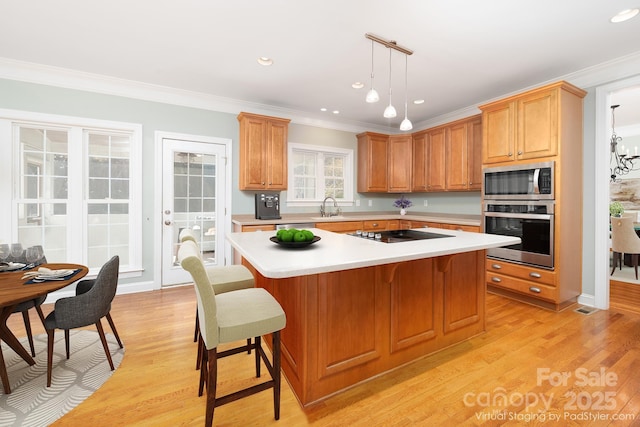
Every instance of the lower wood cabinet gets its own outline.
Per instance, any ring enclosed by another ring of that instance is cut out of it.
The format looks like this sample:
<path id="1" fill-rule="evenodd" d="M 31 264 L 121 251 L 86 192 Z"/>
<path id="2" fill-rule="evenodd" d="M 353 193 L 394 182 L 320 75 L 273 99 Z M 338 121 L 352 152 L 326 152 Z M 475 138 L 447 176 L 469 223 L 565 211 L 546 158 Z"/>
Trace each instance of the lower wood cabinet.
<path id="1" fill-rule="evenodd" d="M 340 233 L 349 233 L 364 229 L 363 228 L 363 221 L 340 221 L 336 222 L 324 222 L 316 223 L 316 228 L 329 231 Z"/>
<path id="2" fill-rule="evenodd" d="M 485 330 L 485 298 L 484 269 L 485 251 L 477 251 L 433 258 L 282 279 L 269 279 L 262 276 L 248 263 L 244 262 L 256 277 L 256 286 L 263 287 L 277 299 L 287 315 L 287 326 L 281 333 L 282 353 L 282 368 L 294 392 L 301 403 L 306 406 L 353 385 L 479 334 Z"/>
<path id="3" fill-rule="evenodd" d="M 554 271 L 487 258 L 486 263 L 486 282 L 488 291 L 554 310 L 559 310 L 576 301 L 571 300 L 561 305 L 559 290 L 557 284 L 557 277 Z"/>

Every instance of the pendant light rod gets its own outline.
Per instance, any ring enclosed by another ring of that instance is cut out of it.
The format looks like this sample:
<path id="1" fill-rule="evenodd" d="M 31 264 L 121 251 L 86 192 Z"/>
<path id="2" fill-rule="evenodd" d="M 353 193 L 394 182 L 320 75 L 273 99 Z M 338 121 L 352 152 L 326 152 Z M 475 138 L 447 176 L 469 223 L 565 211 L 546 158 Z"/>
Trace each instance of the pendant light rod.
<path id="1" fill-rule="evenodd" d="M 386 47 L 392 49 L 396 50 L 403 53 L 407 55 L 412 55 L 413 51 L 407 48 L 397 45 L 397 42 L 393 40 L 387 40 L 375 35 L 369 33 L 365 33 L 365 37 Z"/>

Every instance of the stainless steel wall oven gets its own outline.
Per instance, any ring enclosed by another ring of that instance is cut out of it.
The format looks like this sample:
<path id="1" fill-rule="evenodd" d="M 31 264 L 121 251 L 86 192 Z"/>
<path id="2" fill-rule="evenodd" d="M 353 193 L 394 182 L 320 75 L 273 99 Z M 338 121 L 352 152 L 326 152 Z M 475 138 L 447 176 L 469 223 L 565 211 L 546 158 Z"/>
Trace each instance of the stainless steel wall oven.
<path id="1" fill-rule="evenodd" d="M 552 269 L 554 265 L 554 201 L 489 201 L 485 200 L 483 216 L 484 228 L 485 233 L 519 237 L 522 240 L 520 244 L 497 248 L 487 249 L 487 256 Z"/>
<path id="2" fill-rule="evenodd" d="M 554 239 L 555 183 L 555 162 L 546 162 L 504 167 L 487 168 L 483 170 L 483 210 L 482 215 L 483 229 L 485 233 L 520 237 L 521 244 L 486 250 L 489 257 L 550 269 L 554 269 Z"/>

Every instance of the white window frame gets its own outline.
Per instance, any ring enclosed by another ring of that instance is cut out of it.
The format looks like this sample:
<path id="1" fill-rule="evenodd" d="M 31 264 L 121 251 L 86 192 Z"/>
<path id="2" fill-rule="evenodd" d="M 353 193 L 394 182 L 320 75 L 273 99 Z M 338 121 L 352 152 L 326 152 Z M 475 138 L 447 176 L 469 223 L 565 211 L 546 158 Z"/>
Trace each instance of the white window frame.
<path id="1" fill-rule="evenodd" d="M 293 160 L 293 155 L 294 151 L 304 151 L 317 154 L 335 154 L 345 156 L 344 183 L 344 198 L 337 199 L 338 206 L 353 206 L 354 202 L 354 173 L 355 169 L 354 158 L 354 150 L 350 149 L 335 147 L 304 144 L 289 142 L 288 145 L 288 180 L 287 202 L 287 206 L 315 206 L 324 201 L 324 175 L 317 176 L 317 194 L 322 194 L 321 198 L 301 200 L 294 198 L 294 175 L 290 172 L 294 169 Z M 318 167 L 317 173 L 323 170 L 323 167 Z"/>
<path id="2" fill-rule="evenodd" d="M 18 148 L 13 136 L 13 125 L 27 125 L 65 128 L 69 131 L 70 144 L 82 144 L 82 150 L 69 149 L 69 162 L 83 165 L 80 175 L 69 175 L 69 195 L 82 194 L 81 200 L 85 207 L 84 178 L 86 171 L 86 161 L 80 156 L 87 157 L 85 140 L 83 130 L 129 133 L 131 139 L 130 154 L 131 176 L 131 191 L 129 205 L 130 212 L 129 235 L 129 264 L 120 266 L 120 278 L 141 276 L 143 270 L 142 261 L 142 125 L 133 123 L 119 122 L 59 115 L 0 109 L 0 144 L 3 148 L 3 156 L 0 156 L 0 181 L 10 185 L 0 185 L 0 200 L 11 201 L 0 206 L 0 216 L 10 221 L 0 221 L 0 238 L 8 239 L 13 242 L 17 240 L 18 220 L 15 216 L 14 202 L 18 194 L 20 163 Z M 69 226 L 67 234 L 69 262 L 86 264 L 87 231 L 86 224 L 87 214 L 86 207 L 80 212 L 71 209 L 69 224 L 82 224 L 81 230 Z M 98 273 L 99 268 L 94 268 L 88 273 L 92 276 Z"/>

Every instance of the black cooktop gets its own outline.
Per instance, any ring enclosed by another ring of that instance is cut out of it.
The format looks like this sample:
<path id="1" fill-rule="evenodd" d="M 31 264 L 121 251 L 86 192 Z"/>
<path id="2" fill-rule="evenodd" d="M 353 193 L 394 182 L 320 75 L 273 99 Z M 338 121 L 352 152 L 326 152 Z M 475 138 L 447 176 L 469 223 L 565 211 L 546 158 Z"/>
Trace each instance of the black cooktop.
<path id="1" fill-rule="evenodd" d="M 385 243 L 392 243 L 439 238 L 454 237 L 454 236 L 436 233 L 412 230 L 390 230 L 388 231 L 381 231 L 372 233 L 363 231 L 361 234 L 353 233 L 349 233 L 350 235 L 362 238 L 379 241 Z"/>

